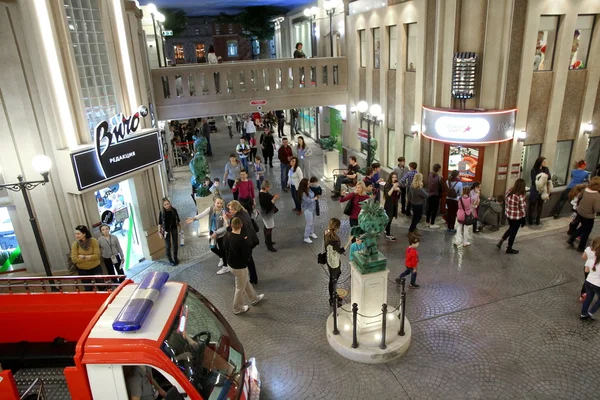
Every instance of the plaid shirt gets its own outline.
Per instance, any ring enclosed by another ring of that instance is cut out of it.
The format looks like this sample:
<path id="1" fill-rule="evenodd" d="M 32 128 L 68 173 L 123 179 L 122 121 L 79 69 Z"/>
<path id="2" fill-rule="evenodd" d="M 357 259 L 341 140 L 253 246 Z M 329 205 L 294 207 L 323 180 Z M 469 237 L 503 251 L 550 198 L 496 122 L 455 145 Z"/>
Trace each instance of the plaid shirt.
<path id="1" fill-rule="evenodd" d="M 514 220 L 518 220 L 526 216 L 526 204 L 525 195 L 509 195 L 510 190 L 506 192 L 505 207 L 505 213 L 508 219 Z"/>
<path id="2" fill-rule="evenodd" d="M 400 184 L 406 187 L 411 187 L 414 177 L 417 173 L 417 170 L 410 170 L 399 180 Z"/>

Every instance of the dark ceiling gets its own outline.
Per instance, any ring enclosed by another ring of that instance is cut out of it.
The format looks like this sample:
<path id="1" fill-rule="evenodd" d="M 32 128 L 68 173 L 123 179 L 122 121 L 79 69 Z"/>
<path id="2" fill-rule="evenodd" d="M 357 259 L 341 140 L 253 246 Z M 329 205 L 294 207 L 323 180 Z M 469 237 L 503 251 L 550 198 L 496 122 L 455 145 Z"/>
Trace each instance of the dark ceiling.
<path id="1" fill-rule="evenodd" d="M 223 0 L 140 0 L 140 5 L 146 5 L 153 2 L 159 8 L 164 8 L 181 9 L 185 11 L 188 16 L 217 15 L 221 13 L 232 14 L 237 14 L 247 7 L 256 6 L 275 6 L 285 8 L 289 10 L 307 5 L 315 2 L 312 0 Z"/>

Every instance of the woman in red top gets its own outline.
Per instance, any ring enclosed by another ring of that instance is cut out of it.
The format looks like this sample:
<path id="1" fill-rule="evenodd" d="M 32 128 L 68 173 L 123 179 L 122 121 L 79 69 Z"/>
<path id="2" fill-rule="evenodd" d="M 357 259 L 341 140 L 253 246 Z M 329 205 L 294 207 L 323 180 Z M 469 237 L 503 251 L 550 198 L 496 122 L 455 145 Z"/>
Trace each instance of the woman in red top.
<path id="1" fill-rule="evenodd" d="M 340 198 L 340 202 L 352 201 L 352 210 L 349 216 L 350 226 L 352 227 L 358 225 L 358 216 L 361 210 L 360 202 L 369 199 L 364 182 L 360 181 L 356 184 L 355 191 L 348 194 Z"/>
<path id="2" fill-rule="evenodd" d="M 243 206 L 250 215 L 252 215 L 253 208 L 255 205 L 255 197 L 254 186 L 252 182 L 248 178 L 248 174 L 246 170 L 242 170 L 240 174 L 241 180 L 240 182 L 235 184 L 232 189 L 233 193 L 238 193 L 238 200 Z"/>
<path id="3" fill-rule="evenodd" d="M 525 181 L 522 179 L 517 179 L 513 187 L 507 192 L 505 202 L 505 211 L 509 224 L 509 228 L 504 234 L 501 240 L 497 244 L 497 246 L 500 250 L 504 241 L 508 238 L 508 247 L 506 251 L 507 254 L 518 254 L 518 250 L 513 249 L 513 244 L 520 227 L 524 227 L 526 222 L 526 218 Z"/>
<path id="4" fill-rule="evenodd" d="M 401 284 L 403 278 L 410 274 L 411 276 L 411 280 L 409 288 L 419 288 L 419 284 L 416 284 L 417 270 L 419 259 L 417 248 L 419 245 L 419 238 L 416 236 L 410 236 L 409 241 L 409 246 L 406 251 L 405 257 L 405 261 L 406 269 L 396 280 L 397 284 Z"/>

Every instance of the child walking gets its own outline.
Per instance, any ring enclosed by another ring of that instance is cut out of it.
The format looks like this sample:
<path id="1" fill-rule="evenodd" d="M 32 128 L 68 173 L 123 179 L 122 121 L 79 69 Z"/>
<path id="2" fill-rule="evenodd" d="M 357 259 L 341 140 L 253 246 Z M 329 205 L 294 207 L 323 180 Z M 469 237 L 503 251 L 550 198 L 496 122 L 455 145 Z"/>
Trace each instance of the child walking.
<path id="1" fill-rule="evenodd" d="M 587 296 L 586 293 L 585 283 L 587 278 L 589 274 L 589 268 L 596 266 L 596 255 L 600 250 L 600 236 L 593 239 L 591 246 L 587 247 L 582 255 L 582 259 L 585 261 L 584 268 L 584 282 L 581 289 L 579 301 L 584 302 Z"/>
<path id="2" fill-rule="evenodd" d="M 309 181 L 309 187 L 311 191 L 316 195 L 314 196 L 321 196 L 323 191 L 319 184 L 319 179 L 314 176 L 312 176 Z M 315 212 L 316 216 L 320 216 L 320 204 L 318 199 L 316 202 L 316 208 Z"/>
<path id="3" fill-rule="evenodd" d="M 264 182 L 265 167 L 262 163 L 262 160 L 260 156 L 255 156 L 254 166 L 256 177 L 256 181 L 258 190 L 260 190 L 262 186 L 263 180 Z"/>
<path id="4" fill-rule="evenodd" d="M 583 302 L 580 316 L 581 320 L 594 319 L 594 315 L 600 308 L 600 268 L 598 264 L 600 260 L 600 238 L 596 237 L 593 241 L 592 248 L 588 247 L 584 252 L 583 258 L 586 260 L 584 271 L 587 275 L 584 283 L 586 294 L 585 298 Z M 589 308 L 595 296 L 599 297 L 591 308 Z"/>
<path id="5" fill-rule="evenodd" d="M 418 237 L 412 235 L 409 239 L 409 246 L 406 251 L 405 260 L 406 270 L 396 279 L 396 283 L 401 284 L 402 278 L 410 274 L 411 276 L 411 281 L 409 287 L 414 289 L 419 287 L 420 285 L 416 284 L 417 270 L 419 259 L 418 253 L 417 249 L 420 241 Z"/>

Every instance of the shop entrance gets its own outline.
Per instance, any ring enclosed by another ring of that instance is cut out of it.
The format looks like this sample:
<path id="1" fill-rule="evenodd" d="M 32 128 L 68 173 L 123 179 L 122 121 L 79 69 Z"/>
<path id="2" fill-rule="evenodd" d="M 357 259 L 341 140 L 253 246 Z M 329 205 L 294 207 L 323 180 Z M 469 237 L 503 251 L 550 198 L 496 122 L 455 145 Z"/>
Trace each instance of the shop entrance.
<path id="1" fill-rule="evenodd" d="M 444 178 L 447 179 L 452 170 L 458 170 L 460 178 L 464 187 L 471 186 L 473 182 L 481 182 L 482 176 L 485 146 L 479 146 L 455 144 L 445 144 L 444 149 L 443 166 L 442 164 Z M 446 211 L 445 198 L 441 205 L 442 211 Z"/>
<path id="2" fill-rule="evenodd" d="M 124 270 L 126 270 L 139 262 L 143 257 L 142 247 L 140 242 L 139 225 L 134 212 L 132 197 L 132 181 L 129 179 L 95 192 L 95 195 L 99 214 L 102 220 L 110 226 L 110 232 L 118 238 L 125 257 Z"/>

